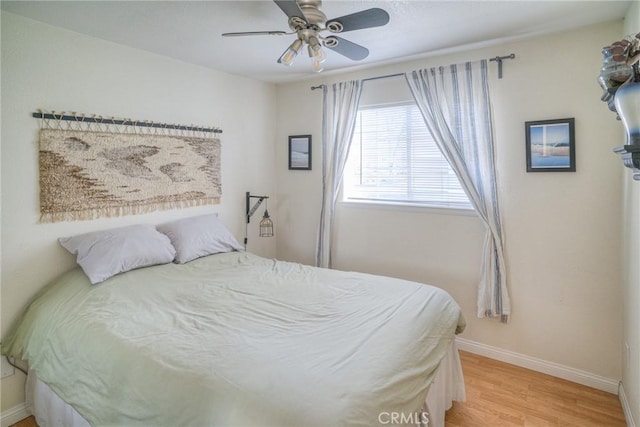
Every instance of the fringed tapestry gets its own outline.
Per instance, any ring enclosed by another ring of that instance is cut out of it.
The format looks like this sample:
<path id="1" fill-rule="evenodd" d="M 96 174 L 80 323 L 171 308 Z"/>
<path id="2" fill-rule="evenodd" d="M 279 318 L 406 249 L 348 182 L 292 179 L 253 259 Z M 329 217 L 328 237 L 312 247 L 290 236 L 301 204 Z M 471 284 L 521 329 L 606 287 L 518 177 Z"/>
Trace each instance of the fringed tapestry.
<path id="1" fill-rule="evenodd" d="M 117 126 L 84 126 L 84 130 L 77 130 L 78 123 L 61 125 L 59 119 L 54 126 L 44 125 L 40 131 L 40 200 L 41 222 L 52 222 L 95 219 L 99 217 L 146 213 L 151 211 L 218 203 L 221 195 L 221 178 L 220 161 L 221 143 L 214 133 L 194 132 L 182 130 L 173 135 L 165 129 L 153 129 L 142 132 L 139 126 L 124 132 Z"/>

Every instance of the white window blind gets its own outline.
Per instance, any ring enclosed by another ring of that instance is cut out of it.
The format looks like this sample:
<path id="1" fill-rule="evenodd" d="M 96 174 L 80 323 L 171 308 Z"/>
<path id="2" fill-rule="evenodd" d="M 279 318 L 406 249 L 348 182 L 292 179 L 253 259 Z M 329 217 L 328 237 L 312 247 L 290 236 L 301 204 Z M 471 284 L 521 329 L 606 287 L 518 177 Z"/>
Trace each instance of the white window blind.
<path id="1" fill-rule="evenodd" d="M 427 128 L 415 103 L 398 104 L 360 108 L 344 175 L 343 198 L 348 201 L 371 201 L 406 204 L 416 204 L 433 207 L 473 209 L 455 174 L 441 153 Z"/>

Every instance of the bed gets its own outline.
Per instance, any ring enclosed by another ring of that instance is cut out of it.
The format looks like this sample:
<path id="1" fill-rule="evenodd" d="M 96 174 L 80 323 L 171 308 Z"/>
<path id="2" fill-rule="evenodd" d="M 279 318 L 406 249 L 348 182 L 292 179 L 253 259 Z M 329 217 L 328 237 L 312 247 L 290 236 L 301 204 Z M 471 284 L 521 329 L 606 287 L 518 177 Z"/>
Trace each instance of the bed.
<path id="1" fill-rule="evenodd" d="M 49 393 L 71 407 L 78 424 L 102 425 L 233 426 L 329 426 L 414 425 L 425 421 L 427 393 L 433 382 L 441 391 L 429 394 L 433 406 L 443 406 L 442 394 L 461 396 L 461 370 L 453 342 L 455 334 L 464 330 L 464 319 L 457 304 L 444 290 L 423 284 L 361 273 L 335 271 L 268 259 L 238 249 L 195 257 L 183 263 L 170 262 L 122 271 L 94 285 L 85 268 L 72 269 L 39 292 L 3 344 L 3 353 L 27 361 L 30 369 L 28 397 L 41 426 L 55 425 L 33 397 Z M 452 381 L 458 391 L 451 392 Z"/>

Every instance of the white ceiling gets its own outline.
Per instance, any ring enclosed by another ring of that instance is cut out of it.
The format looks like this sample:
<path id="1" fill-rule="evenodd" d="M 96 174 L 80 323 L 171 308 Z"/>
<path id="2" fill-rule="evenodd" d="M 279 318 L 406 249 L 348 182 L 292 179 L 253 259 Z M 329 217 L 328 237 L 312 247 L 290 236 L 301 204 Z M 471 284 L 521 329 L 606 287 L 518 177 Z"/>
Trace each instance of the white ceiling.
<path id="1" fill-rule="evenodd" d="M 283 82 L 315 77 L 306 54 L 301 54 L 291 68 L 275 62 L 294 39 L 294 35 L 274 36 L 220 37 L 225 32 L 279 30 L 289 32 L 286 15 L 271 0 L 253 1 L 3 1 L 0 6 L 3 10 L 70 30 L 199 65 L 268 82 Z M 340 36 L 370 49 L 370 57 L 357 63 L 329 50 L 324 72 L 398 61 L 408 57 L 419 57 L 478 43 L 484 45 L 535 36 L 623 18 L 632 1 L 555 0 L 551 1 L 529 0 L 493 1 L 447 0 L 382 0 L 374 1 L 352 0 L 323 0 L 322 9 L 330 19 L 373 7 L 383 8 L 390 14 L 390 22 L 385 26 L 344 33 Z"/>

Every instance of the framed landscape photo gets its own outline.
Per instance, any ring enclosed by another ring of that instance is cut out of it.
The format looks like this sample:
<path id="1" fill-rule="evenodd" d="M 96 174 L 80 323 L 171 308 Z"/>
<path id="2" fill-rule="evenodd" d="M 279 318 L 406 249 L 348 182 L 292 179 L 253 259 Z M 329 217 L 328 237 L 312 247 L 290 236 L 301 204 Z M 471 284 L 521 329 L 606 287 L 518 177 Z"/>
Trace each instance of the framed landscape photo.
<path id="1" fill-rule="evenodd" d="M 289 136 L 289 162 L 288 160 L 289 170 L 311 170 L 312 166 L 311 135 L 297 135 L 293 136 Z"/>
<path id="2" fill-rule="evenodd" d="M 574 118 L 567 118 L 565 119 L 560 119 L 525 122 L 526 140 L 526 150 L 527 172 L 576 172 Z"/>

